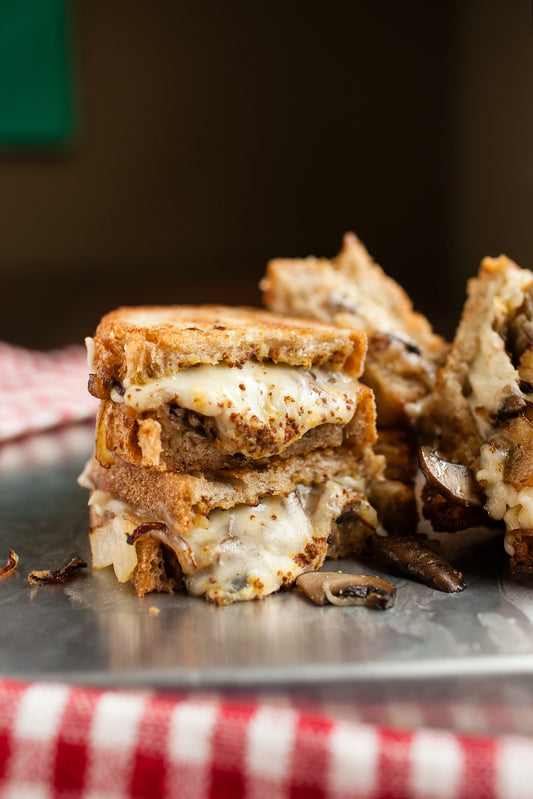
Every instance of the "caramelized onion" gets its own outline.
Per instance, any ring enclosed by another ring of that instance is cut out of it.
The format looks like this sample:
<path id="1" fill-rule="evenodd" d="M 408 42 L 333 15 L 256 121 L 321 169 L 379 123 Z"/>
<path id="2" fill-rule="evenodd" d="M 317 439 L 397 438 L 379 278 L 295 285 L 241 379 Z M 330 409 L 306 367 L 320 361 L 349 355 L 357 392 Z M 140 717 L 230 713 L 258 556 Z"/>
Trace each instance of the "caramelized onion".
<path id="1" fill-rule="evenodd" d="M 0 568 L 0 578 L 4 577 L 14 571 L 18 563 L 19 559 L 18 555 L 12 550 L 9 550 L 8 557 L 6 565 Z"/>
<path id="2" fill-rule="evenodd" d="M 28 582 L 33 585 L 48 584 L 56 585 L 59 584 L 65 584 L 71 580 L 77 570 L 87 567 L 87 563 L 77 556 L 75 556 L 58 570 L 45 570 L 41 571 L 35 570 L 29 573 L 28 578 Z"/>
<path id="3" fill-rule="evenodd" d="M 146 522 L 139 525 L 134 529 L 133 533 L 126 536 L 127 543 L 132 545 L 141 537 L 148 534 L 152 530 L 167 532 L 167 525 L 160 522 Z"/>

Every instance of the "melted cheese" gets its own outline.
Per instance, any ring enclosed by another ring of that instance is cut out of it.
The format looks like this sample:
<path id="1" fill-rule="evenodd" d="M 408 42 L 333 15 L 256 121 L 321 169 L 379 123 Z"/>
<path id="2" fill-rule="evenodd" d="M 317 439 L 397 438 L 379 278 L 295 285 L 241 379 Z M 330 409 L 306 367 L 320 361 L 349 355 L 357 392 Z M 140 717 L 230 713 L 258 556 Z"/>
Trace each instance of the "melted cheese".
<path id="1" fill-rule="evenodd" d="M 325 423 L 346 425 L 354 415 L 357 398 L 357 381 L 345 372 L 322 369 L 311 371 L 283 364 L 249 362 L 238 368 L 224 364 L 195 366 L 143 385 L 126 385 L 123 397 L 116 390 L 112 395 L 113 402 L 122 402 L 140 412 L 156 409 L 169 402 L 215 420 L 217 428 L 217 446 L 231 453 L 240 452 L 251 457 L 277 453 L 311 429 Z"/>
<path id="2" fill-rule="evenodd" d="M 349 502 L 362 502 L 366 522 L 375 521 L 375 514 L 358 492 L 354 481 L 345 478 L 341 481 L 332 480 L 320 486 L 311 487 L 300 486 L 286 497 L 267 496 L 255 506 L 239 505 L 227 510 L 215 509 L 205 518 L 201 518 L 187 535 L 188 554 L 184 557 L 183 543 L 174 547 L 184 573 L 187 590 L 193 595 L 206 597 L 220 604 L 263 597 L 278 590 L 283 585 L 290 585 L 302 571 L 319 568 L 325 558 L 332 525 Z M 109 520 L 90 534 L 94 568 L 113 564 L 120 581 L 131 579 L 136 563 L 134 547 L 125 543 L 125 535 L 146 519 L 131 508 L 100 492 L 95 492 L 91 504 L 98 506 L 101 514 L 111 511 Z M 156 533 L 167 546 L 173 546 L 173 533 Z"/>
<path id="3" fill-rule="evenodd" d="M 512 394 L 523 396 L 519 388 L 519 376 L 506 351 L 504 342 L 497 332 L 491 329 L 485 332 L 480 338 L 478 351 L 470 369 L 469 378 L 472 392 L 468 399 L 471 410 L 479 431 L 483 437 L 487 437 L 493 428 L 493 420 L 506 397 Z"/>

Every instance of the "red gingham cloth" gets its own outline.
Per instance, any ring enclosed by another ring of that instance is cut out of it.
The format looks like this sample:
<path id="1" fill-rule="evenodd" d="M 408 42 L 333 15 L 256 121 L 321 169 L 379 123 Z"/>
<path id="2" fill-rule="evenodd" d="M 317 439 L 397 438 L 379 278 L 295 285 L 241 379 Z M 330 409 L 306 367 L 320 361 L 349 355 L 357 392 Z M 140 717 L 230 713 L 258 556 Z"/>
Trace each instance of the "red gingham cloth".
<path id="1" fill-rule="evenodd" d="M 178 799 L 351 799 L 525 799 L 532 796 L 533 774 L 533 740 L 515 737 L 489 738 L 428 729 L 403 730 L 336 720 L 317 712 L 234 699 L 87 689 L 63 684 L 0 681 L 0 799 L 53 799 L 58 796 L 73 799 Z"/>
<path id="2" fill-rule="evenodd" d="M 31 351 L 0 342 L 0 442 L 22 435 L 89 418 L 95 414 L 98 402 L 87 391 L 88 370 L 85 351 L 82 346 L 73 346 L 49 352 Z"/>

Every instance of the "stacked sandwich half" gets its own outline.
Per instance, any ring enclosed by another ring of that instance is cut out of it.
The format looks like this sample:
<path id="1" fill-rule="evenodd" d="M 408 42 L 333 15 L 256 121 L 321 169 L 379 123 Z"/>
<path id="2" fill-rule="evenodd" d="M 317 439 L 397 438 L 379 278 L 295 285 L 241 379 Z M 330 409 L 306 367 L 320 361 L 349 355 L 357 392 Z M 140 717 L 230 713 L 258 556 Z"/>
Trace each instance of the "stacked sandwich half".
<path id="1" fill-rule="evenodd" d="M 371 390 L 357 381 L 365 364 L 366 338 L 363 333 L 313 321 L 281 317 L 266 311 L 216 306 L 120 309 L 105 316 L 88 345 L 91 364 L 90 391 L 101 400 L 97 429 L 95 456 L 87 465 L 80 482 L 90 489 L 92 566 L 113 565 L 119 581 L 131 580 L 139 596 L 151 591 L 185 590 L 221 604 L 262 597 L 292 584 L 300 573 L 319 568 L 327 555 L 340 555 L 356 550 L 376 526 L 376 514 L 364 496 L 368 483 L 380 477 L 383 460 L 372 451 L 376 436 L 374 400 Z"/>

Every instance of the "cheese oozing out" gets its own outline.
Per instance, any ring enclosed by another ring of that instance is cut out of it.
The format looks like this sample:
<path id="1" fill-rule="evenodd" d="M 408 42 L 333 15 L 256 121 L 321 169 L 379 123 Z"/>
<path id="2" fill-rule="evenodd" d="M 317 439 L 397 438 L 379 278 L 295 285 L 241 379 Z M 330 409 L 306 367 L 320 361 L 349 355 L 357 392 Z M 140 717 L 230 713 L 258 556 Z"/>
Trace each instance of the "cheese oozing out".
<path id="1" fill-rule="evenodd" d="M 167 403 L 175 403 L 180 407 L 213 419 L 217 429 L 217 446 L 231 453 L 239 452 L 251 457 L 276 454 L 310 430 L 325 423 L 345 425 L 352 419 L 356 408 L 358 384 L 356 378 L 346 372 L 320 368 L 311 371 L 301 367 L 265 362 L 247 361 L 241 368 L 223 363 L 212 365 L 197 365 L 145 384 L 127 384 L 123 394 L 115 390 L 112 394 L 112 400 L 117 403 L 123 403 L 139 412 L 154 410 Z"/>
<path id="2" fill-rule="evenodd" d="M 330 480 L 319 486 L 308 487 L 301 485 L 286 496 L 267 496 L 254 506 L 238 505 L 229 509 L 214 509 L 205 517 L 200 517 L 186 536 L 156 531 L 157 538 L 175 551 L 183 571 L 188 592 L 196 596 L 203 596 L 220 604 L 263 597 L 276 591 L 283 585 L 290 585 L 302 571 L 320 568 L 325 558 L 332 525 L 348 504 L 357 504 L 359 512 L 367 524 L 376 525 L 375 512 L 358 491 L 355 481 L 347 477 L 340 480 Z M 142 513 L 100 491 L 94 491 L 90 503 L 102 518 L 103 524 L 92 531 L 90 535 L 94 569 L 113 564 L 118 579 L 124 582 L 131 578 L 137 562 L 134 546 L 127 543 L 126 536 L 147 519 Z M 183 545 L 185 538 L 187 546 L 186 556 Z"/>

